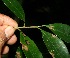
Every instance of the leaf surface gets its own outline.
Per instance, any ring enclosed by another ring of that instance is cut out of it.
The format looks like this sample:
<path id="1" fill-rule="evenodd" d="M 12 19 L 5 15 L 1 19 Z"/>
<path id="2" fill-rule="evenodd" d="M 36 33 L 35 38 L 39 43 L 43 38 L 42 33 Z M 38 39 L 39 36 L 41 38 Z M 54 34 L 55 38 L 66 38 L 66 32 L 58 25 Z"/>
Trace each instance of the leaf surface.
<path id="1" fill-rule="evenodd" d="M 48 49 L 50 54 L 51 54 L 53 58 L 68 58 L 69 54 L 69 53 L 66 46 L 65 45 L 61 39 L 60 39 L 56 36 L 50 33 L 43 30 L 41 30 L 42 34 L 42 37 L 45 44 Z"/>
<path id="2" fill-rule="evenodd" d="M 21 50 L 20 45 L 17 49 L 16 53 L 15 58 L 23 58 L 22 48 Z"/>
<path id="3" fill-rule="evenodd" d="M 20 32 L 20 41 L 22 45 L 22 49 L 24 53 L 27 58 L 43 58 L 42 53 L 41 53 L 36 45 L 33 40 L 31 40 L 28 36 L 24 36 L 22 32 Z"/>
<path id="4" fill-rule="evenodd" d="M 2 0 L 5 5 L 14 13 L 17 17 L 24 21 L 25 21 L 25 14 L 23 9 L 19 2 L 16 0 Z"/>
<path id="5" fill-rule="evenodd" d="M 50 24 L 45 27 L 47 27 L 56 35 L 61 39 L 68 43 L 70 43 L 70 26 L 65 24 L 60 23 L 56 23 L 54 24 Z"/>

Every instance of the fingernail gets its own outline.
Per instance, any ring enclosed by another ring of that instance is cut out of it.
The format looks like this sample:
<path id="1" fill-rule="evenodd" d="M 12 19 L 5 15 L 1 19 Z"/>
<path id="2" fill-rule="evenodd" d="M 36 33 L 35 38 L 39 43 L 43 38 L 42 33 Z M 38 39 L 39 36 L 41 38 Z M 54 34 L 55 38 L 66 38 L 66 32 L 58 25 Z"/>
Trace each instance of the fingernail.
<path id="1" fill-rule="evenodd" d="M 12 26 L 8 26 L 5 30 L 6 37 L 9 39 L 13 34 L 14 34 L 15 30 Z"/>

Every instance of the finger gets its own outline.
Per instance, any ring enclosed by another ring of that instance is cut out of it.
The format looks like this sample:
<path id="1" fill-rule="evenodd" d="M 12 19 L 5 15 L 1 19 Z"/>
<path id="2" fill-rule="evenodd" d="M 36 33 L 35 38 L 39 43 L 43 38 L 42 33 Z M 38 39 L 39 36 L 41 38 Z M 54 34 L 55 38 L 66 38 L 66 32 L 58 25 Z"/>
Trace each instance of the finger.
<path id="1" fill-rule="evenodd" d="M 14 34 L 7 42 L 7 44 L 11 45 L 16 43 L 17 39 L 16 35 Z"/>
<path id="2" fill-rule="evenodd" d="M 5 29 L 6 38 L 7 36 L 8 39 L 14 34 L 15 30 L 13 27 L 9 26 Z"/>
<path id="3" fill-rule="evenodd" d="M 7 54 L 9 51 L 9 47 L 7 46 L 5 46 L 3 50 L 2 54 Z"/>
<path id="4" fill-rule="evenodd" d="M 18 28 L 18 26 L 17 22 L 8 16 L 4 15 L 5 14 L 0 14 L 0 25 L 9 25 L 15 28 Z"/>

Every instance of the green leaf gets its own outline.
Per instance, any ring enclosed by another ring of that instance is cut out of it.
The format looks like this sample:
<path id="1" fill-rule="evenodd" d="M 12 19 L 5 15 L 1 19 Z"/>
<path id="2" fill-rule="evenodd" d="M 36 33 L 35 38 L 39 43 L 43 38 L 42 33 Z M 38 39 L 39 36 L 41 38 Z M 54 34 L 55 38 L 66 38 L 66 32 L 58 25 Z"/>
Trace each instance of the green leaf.
<path id="1" fill-rule="evenodd" d="M 2 0 L 5 5 L 13 12 L 16 16 L 22 20 L 26 21 L 25 20 L 25 14 L 23 9 L 22 8 L 22 7 L 17 0 Z"/>
<path id="2" fill-rule="evenodd" d="M 51 54 L 53 58 L 68 58 L 69 57 L 69 53 L 66 46 L 65 45 L 61 39 L 60 39 L 56 36 L 50 33 L 43 30 L 41 30 L 42 34 L 42 37 L 45 44 L 48 49 L 50 54 Z"/>
<path id="3" fill-rule="evenodd" d="M 47 26 L 45 27 L 47 27 L 55 34 L 61 39 L 65 41 L 66 42 L 70 43 L 70 26 L 65 24 L 57 23 L 53 24 L 51 24 Z"/>
<path id="4" fill-rule="evenodd" d="M 17 49 L 16 53 L 15 58 L 23 58 L 22 48 L 21 50 L 20 45 Z"/>
<path id="5" fill-rule="evenodd" d="M 36 45 L 33 40 L 31 40 L 28 36 L 24 36 L 22 32 L 20 32 L 20 42 L 22 45 L 22 49 L 24 53 L 27 58 L 43 58 L 42 54 L 41 53 Z"/>

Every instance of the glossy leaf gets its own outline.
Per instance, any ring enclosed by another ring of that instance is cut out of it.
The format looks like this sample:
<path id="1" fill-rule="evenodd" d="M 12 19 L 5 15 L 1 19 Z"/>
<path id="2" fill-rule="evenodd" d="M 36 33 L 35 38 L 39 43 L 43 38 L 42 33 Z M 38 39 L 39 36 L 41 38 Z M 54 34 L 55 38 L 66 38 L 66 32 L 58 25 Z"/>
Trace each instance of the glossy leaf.
<path id="1" fill-rule="evenodd" d="M 45 44 L 48 49 L 50 54 L 51 54 L 53 58 L 68 58 L 69 57 L 69 53 L 66 46 L 65 45 L 61 39 L 60 39 L 56 36 L 50 33 L 43 30 L 41 30 L 42 34 L 42 37 Z"/>
<path id="2" fill-rule="evenodd" d="M 26 21 L 25 20 L 25 16 L 24 11 L 22 8 L 22 7 L 17 0 L 2 0 L 5 5 L 13 12 L 16 16 L 22 20 Z"/>
<path id="3" fill-rule="evenodd" d="M 65 41 L 66 42 L 70 43 L 70 26 L 65 24 L 57 23 L 53 24 L 52 24 L 45 26 L 47 27 L 55 34 L 61 39 Z"/>
<path id="4" fill-rule="evenodd" d="M 24 53 L 27 58 L 43 58 L 42 54 L 41 53 L 36 45 L 33 40 L 32 40 L 27 36 L 23 36 L 23 34 L 24 33 L 20 32 L 20 41 L 22 45 L 22 49 Z"/>

